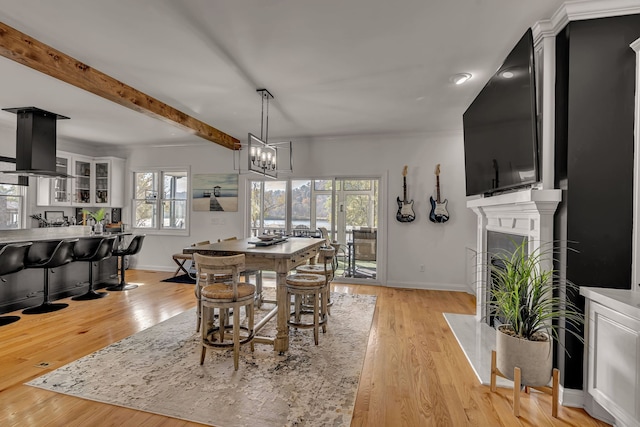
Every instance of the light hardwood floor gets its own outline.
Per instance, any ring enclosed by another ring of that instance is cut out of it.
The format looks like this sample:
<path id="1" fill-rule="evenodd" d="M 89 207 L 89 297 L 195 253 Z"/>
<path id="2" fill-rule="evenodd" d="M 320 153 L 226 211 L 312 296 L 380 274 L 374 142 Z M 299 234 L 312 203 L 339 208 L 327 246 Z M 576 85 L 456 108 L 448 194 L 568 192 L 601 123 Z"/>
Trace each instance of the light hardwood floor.
<path id="1" fill-rule="evenodd" d="M 371 286 L 334 284 L 334 292 L 377 294 L 378 300 L 351 426 L 607 426 L 589 417 L 582 409 L 560 407 L 558 419 L 551 418 L 550 396 L 537 393 L 522 396 L 521 417 L 516 419 L 511 412 L 511 390 L 502 389 L 492 394 L 488 387 L 480 385 L 442 315 L 443 312 L 472 314 L 475 308 L 473 297 L 463 293 L 399 289 Z M 0 426 L 194 426 L 198 424 L 67 396 L 23 385 L 27 381 L 182 312 L 194 306 L 193 285 L 161 283 L 171 273 L 130 270 L 127 274 L 127 281 L 140 284 L 139 289 L 123 292 L 111 292 L 107 298 L 91 301 L 69 301 L 70 307 L 55 313 L 25 316 L 17 323 L 0 328 Z"/>

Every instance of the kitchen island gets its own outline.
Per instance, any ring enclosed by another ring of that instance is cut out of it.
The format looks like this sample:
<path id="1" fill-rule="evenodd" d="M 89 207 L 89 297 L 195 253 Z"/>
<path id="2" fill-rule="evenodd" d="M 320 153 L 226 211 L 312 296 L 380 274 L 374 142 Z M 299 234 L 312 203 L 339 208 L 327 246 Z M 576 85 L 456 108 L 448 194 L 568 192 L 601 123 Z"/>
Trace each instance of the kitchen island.
<path id="1" fill-rule="evenodd" d="M 0 313 L 5 313 L 38 305 L 42 302 L 44 278 L 42 269 L 26 269 L 3 277 L 4 281 L 0 282 Z M 68 227 L 60 227 L 8 230 L 0 230 L 0 247 L 10 243 L 33 242 L 42 242 L 66 239 L 81 238 L 101 238 L 108 235 L 92 235 L 90 226 L 72 226 Z M 87 262 L 73 262 L 54 269 L 50 273 L 50 298 L 54 300 L 84 293 L 88 288 L 89 274 Z M 106 286 L 109 280 L 112 285 L 117 278 L 117 258 L 113 257 L 102 261 L 94 269 L 94 279 L 98 288 Z"/>

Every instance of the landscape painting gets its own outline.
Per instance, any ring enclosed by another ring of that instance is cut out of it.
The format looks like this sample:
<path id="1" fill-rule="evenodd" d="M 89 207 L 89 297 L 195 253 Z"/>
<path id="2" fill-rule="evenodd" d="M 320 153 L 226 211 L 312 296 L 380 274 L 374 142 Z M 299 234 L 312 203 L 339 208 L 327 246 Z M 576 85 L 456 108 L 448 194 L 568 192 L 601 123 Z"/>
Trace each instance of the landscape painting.
<path id="1" fill-rule="evenodd" d="M 207 211 L 234 212 L 238 212 L 238 174 L 194 174 L 192 182 L 192 206 L 194 211 Z"/>

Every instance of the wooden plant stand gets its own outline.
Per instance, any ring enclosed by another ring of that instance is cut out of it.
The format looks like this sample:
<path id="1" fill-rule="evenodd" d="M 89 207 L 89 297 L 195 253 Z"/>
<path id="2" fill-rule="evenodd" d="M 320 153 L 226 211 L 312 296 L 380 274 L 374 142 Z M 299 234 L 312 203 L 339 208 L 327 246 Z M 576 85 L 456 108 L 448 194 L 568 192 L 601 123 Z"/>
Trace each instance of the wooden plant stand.
<path id="1" fill-rule="evenodd" d="M 552 395 L 552 416 L 557 419 L 558 409 L 559 385 L 559 370 L 554 367 L 552 377 L 552 386 L 525 386 L 525 392 L 528 393 L 530 388 Z M 520 404 L 521 380 L 521 371 L 519 367 L 514 367 L 513 404 L 513 412 L 516 417 L 520 417 Z M 496 392 L 496 376 L 508 379 L 505 375 L 498 370 L 496 364 L 496 354 L 495 350 L 492 350 L 491 361 L 491 381 L 490 388 L 492 392 Z"/>

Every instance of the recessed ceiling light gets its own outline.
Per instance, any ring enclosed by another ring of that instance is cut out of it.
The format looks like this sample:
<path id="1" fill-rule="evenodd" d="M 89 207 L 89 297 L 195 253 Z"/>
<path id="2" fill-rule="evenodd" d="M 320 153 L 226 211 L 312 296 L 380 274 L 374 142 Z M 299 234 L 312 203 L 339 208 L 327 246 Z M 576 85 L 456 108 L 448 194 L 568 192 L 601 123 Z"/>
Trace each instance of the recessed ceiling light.
<path id="1" fill-rule="evenodd" d="M 460 85 L 468 81 L 472 76 L 471 74 L 467 73 L 460 73 L 453 75 L 450 79 L 450 81 L 457 85 Z"/>
<path id="2" fill-rule="evenodd" d="M 508 79 L 513 78 L 515 74 L 511 71 L 505 71 L 502 73 L 502 77 Z"/>

